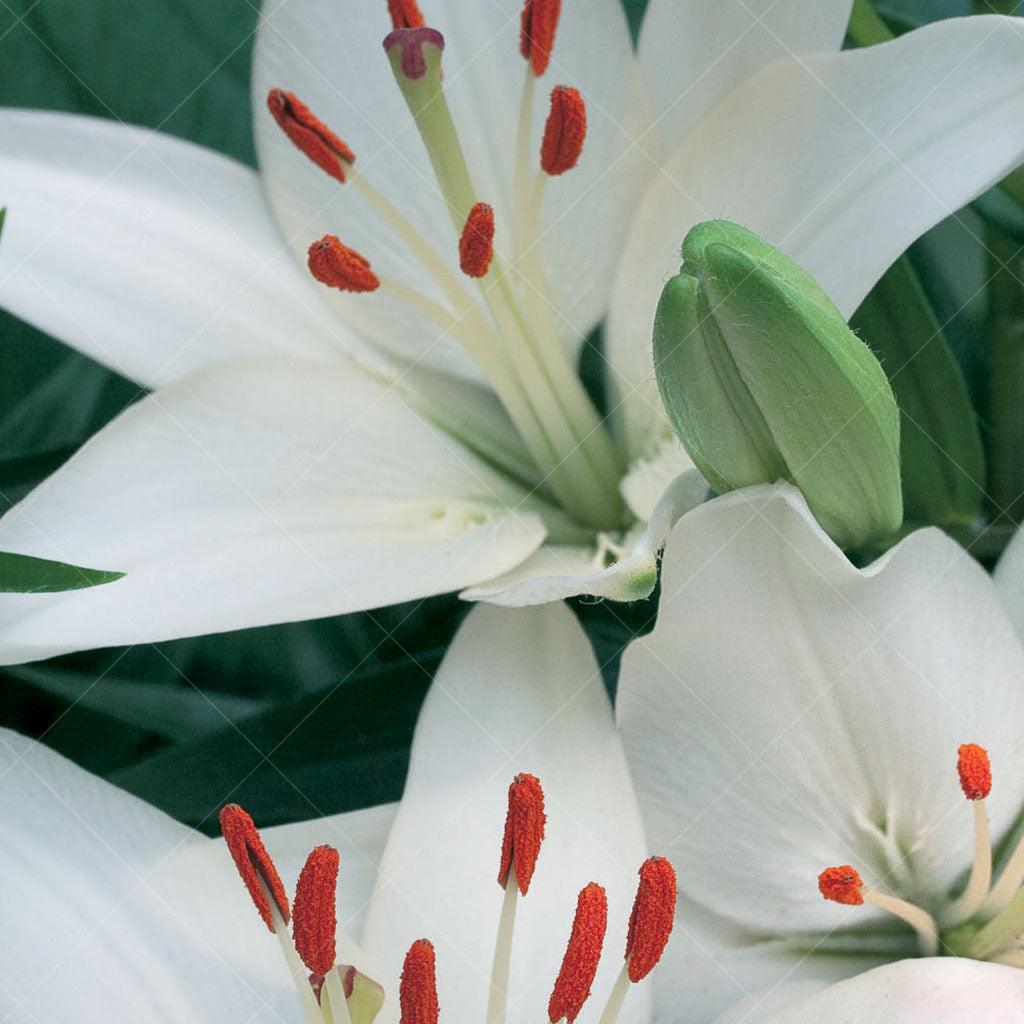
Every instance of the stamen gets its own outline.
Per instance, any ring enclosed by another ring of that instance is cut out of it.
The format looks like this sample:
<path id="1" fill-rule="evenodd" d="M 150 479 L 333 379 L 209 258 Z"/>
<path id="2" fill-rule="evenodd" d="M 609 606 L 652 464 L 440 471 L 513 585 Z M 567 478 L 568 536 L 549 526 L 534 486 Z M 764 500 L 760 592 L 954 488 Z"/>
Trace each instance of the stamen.
<path id="1" fill-rule="evenodd" d="M 336 902 L 336 888 L 339 865 L 339 852 L 330 846 L 319 846 L 310 853 L 299 876 L 295 895 L 293 932 L 296 949 L 306 966 L 316 975 L 324 977 L 332 970 L 335 960 Z"/>
<path id="2" fill-rule="evenodd" d="M 1018 947 L 1024 940 L 1024 889 L 1021 889 L 997 915 L 975 934 L 968 948 L 968 954 L 977 959 L 989 959 Z"/>
<path id="3" fill-rule="evenodd" d="M 958 749 L 958 757 L 957 768 L 960 784 L 967 799 L 973 801 L 985 799 L 990 793 L 992 782 L 990 762 L 987 751 L 978 744 L 962 744 Z"/>
<path id="4" fill-rule="evenodd" d="M 818 883 L 819 891 L 824 899 L 846 905 L 860 905 L 865 902 L 862 894 L 863 882 L 857 870 L 850 865 L 844 865 L 836 867 L 828 867 L 818 875 Z"/>
<path id="5" fill-rule="evenodd" d="M 992 850 L 989 823 L 985 800 L 991 790 L 992 780 L 990 761 L 986 750 L 976 744 L 963 744 L 958 749 L 957 769 L 961 787 L 967 799 L 972 802 L 974 822 L 974 854 L 971 872 L 963 893 L 948 909 L 945 919 L 946 925 L 955 925 L 967 921 L 977 913 L 988 895 L 992 879 Z"/>
<path id="6" fill-rule="evenodd" d="M 916 931 L 923 956 L 935 956 L 939 947 L 939 935 L 938 928 L 933 917 L 920 907 L 887 894 L 866 887 L 856 869 L 849 865 L 825 868 L 818 877 L 818 886 L 823 898 L 842 904 L 856 906 L 866 902 L 901 919 Z"/>
<path id="7" fill-rule="evenodd" d="M 275 120 L 294 145 L 325 172 L 343 184 L 346 179 L 346 172 L 356 160 L 355 154 L 346 143 L 313 114 L 307 106 L 292 93 L 276 88 L 268 91 L 267 106 Z"/>
<path id="8" fill-rule="evenodd" d="M 238 804 L 229 804 L 221 809 L 219 817 L 222 834 L 239 873 L 260 915 L 271 931 L 275 931 L 273 909 L 277 911 L 281 919 L 287 924 L 290 916 L 288 899 L 281 879 L 250 816 Z"/>
<path id="9" fill-rule="evenodd" d="M 498 881 L 504 887 L 509 879 L 510 868 L 514 866 L 519 891 L 524 895 L 528 891 L 543 839 L 546 820 L 542 787 L 537 777 L 527 773 L 519 773 L 510 785 L 508 793 L 508 804 Z"/>
<path id="10" fill-rule="evenodd" d="M 645 977 L 659 962 L 673 928 L 677 891 L 675 870 L 667 859 L 655 856 L 648 859 L 639 869 L 640 880 L 630 919 L 625 953 L 630 981 L 636 983 Z"/>
<path id="11" fill-rule="evenodd" d="M 550 176 L 560 175 L 574 168 L 577 164 L 583 149 L 587 126 L 585 103 L 579 91 L 572 87 L 560 85 L 551 90 L 550 109 L 543 136 L 541 151 L 541 167 Z"/>
<path id="12" fill-rule="evenodd" d="M 308 267 L 313 276 L 322 283 L 346 292 L 362 293 L 375 291 L 380 285 L 380 280 L 372 270 L 369 261 L 355 250 L 345 246 L 336 236 L 326 235 L 308 248 Z"/>
<path id="13" fill-rule="evenodd" d="M 531 63 L 534 73 L 538 77 L 542 76 L 548 67 L 560 16 L 561 0 L 525 0 L 521 17 L 520 54 Z"/>
<path id="14" fill-rule="evenodd" d="M 425 21 L 416 0 L 388 0 L 388 7 L 394 29 L 407 28 L 419 28 L 425 26 Z"/>
<path id="15" fill-rule="evenodd" d="M 486 276 L 494 255 L 494 244 L 495 225 L 493 209 L 489 204 L 478 202 L 471 208 L 459 241 L 460 267 L 467 276 L 478 278 Z"/>
<path id="16" fill-rule="evenodd" d="M 419 939 L 413 943 L 406 955 L 401 977 L 399 997 L 401 1013 L 400 1024 L 437 1024 L 439 1016 L 439 1007 L 436 986 L 435 961 L 434 947 L 427 939 Z"/>
<path id="17" fill-rule="evenodd" d="M 554 1024 L 564 1020 L 572 1024 L 589 996 L 600 958 L 607 924 L 607 900 L 604 888 L 595 883 L 590 883 L 580 893 L 567 949 L 549 1001 L 549 1020 Z"/>

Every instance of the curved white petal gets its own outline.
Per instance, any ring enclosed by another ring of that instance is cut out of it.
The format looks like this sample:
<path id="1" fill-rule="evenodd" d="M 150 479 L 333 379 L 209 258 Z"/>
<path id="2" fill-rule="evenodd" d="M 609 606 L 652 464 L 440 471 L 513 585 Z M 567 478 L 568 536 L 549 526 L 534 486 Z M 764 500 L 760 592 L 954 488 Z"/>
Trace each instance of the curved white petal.
<path id="1" fill-rule="evenodd" d="M 654 1017 L 656 1024 L 704 1024 L 739 1000 L 745 1013 L 752 1007 L 775 1010 L 793 1001 L 796 995 L 807 995 L 825 986 L 881 965 L 888 958 L 852 952 L 849 943 L 844 951 L 830 956 L 819 948 L 809 957 L 809 945 L 798 940 L 779 940 L 743 928 L 720 918 L 685 896 L 679 908 L 671 942 L 652 977 L 654 997 Z M 680 861 L 680 869 L 685 879 L 689 867 Z M 707 850 L 704 855 L 713 860 L 716 852 Z"/>
<path id="2" fill-rule="evenodd" d="M 8 208 L 0 243 L 0 306 L 147 387 L 159 386 L 211 361 L 232 356 L 277 352 L 318 359 L 335 359 L 352 344 L 350 332 L 333 320 L 303 272 L 294 264 L 270 216 L 255 172 L 212 151 L 151 131 L 87 117 L 9 109 L 0 112 L 0 206 Z"/>
<path id="3" fill-rule="evenodd" d="M 946 957 L 900 961 L 837 984 L 783 1009 L 774 1009 L 769 1013 L 759 1012 L 753 1007 L 743 1014 L 728 1013 L 716 1019 L 714 1024 L 865 1024 L 884 1021 L 888 1024 L 973 1024 L 982 1020 L 989 1024 L 1022 1024 L 1024 1020 L 1024 972 L 1014 968 L 974 961 Z"/>
<path id="4" fill-rule="evenodd" d="M 1024 531 L 1018 529 L 998 561 L 993 574 L 994 580 L 1007 613 L 1020 635 L 1024 640 Z"/>
<path id="5" fill-rule="evenodd" d="M 101 1024 L 114 1020 L 144 1020 L 160 1024 L 216 1024 L 237 1019 L 276 1024 L 302 1021 L 300 1008 L 276 942 L 259 919 L 224 848 L 83 770 L 35 742 L 4 730 L 0 734 L 0 817 L 4 822 L 0 867 L 5 881 L 4 914 L 9 937 L 0 962 L 0 987 L 4 994 L 5 1019 L 15 1024 L 62 1020 Z"/>
<path id="6" fill-rule="evenodd" d="M 293 148 L 267 114 L 265 97 L 272 86 L 294 91 L 355 149 L 357 167 L 412 222 L 458 276 L 457 239 L 421 142 L 380 44 L 392 27 L 385 4 L 360 0 L 309 0 L 302 4 L 266 4 L 256 44 L 253 89 L 257 146 L 271 202 L 284 233 L 301 259 L 308 243 L 329 230 L 366 255 L 381 274 L 440 299 L 440 292 L 397 234 L 381 219 L 351 184 L 341 187 Z M 588 101 L 588 142 L 579 168 L 549 183 L 543 211 L 541 250 L 555 325 L 574 346 L 604 314 L 610 282 L 648 166 L 633 141 L 647 124 L 647 114 L 625 18 L 619 0 L 591 0 L 586 10 L 564 12 L 551 66 L 537 91 L 530 148 L 531 177 L 536 169 L 549 89 L 556 83 L 578 86 Z M 526 66 L 519 54 L 520 0 L 491 0 L 478 4 L 433 0 L 425 10 L 430 24 L 445 34 L 445 89 L 479 199 L 494 206 L 498 223 L 495 249 L 506 258 L 512 255 L 515 146 L 520 94 Z M 330 295 L 330 301 L 378 342 L 451 370 L 476 374 L 468 358 L 421 313 L 380 292 L 370 296 Z"/>
<path id="7" fill-rule="evenodd" d="M 505 571 L 531 554 L 546 532 L 526 495 L 351 364 L 316 364 L 266 358 L 217 364 L 142 400 L 97 435 L 83 450 L 0 520 L 0 549 L 126 572 L 125 578 L 101 587 L 64 594 L 1 596 L 0 660 L 10 663 L 81 648 L 141 642 L 337 614 L 454 590 Z"/>
<path id="8" fill-rule="evenodd" d="M 886 44 L 832 55 L 792 58 L 777 62 L 731 93 L 695 127 L 663 166 L 643 202 L 632 229 L 613 296 L 608 333 L 608 357 L 615 371 L 610 378 L 622 401 L 630 451 L 647 455 L 652 435 L 659 438 L 665 422 L 651 371 L 650 334 L 655 306 L 665 278 L 678 271 L 681 240 L 696 222 L 723 217 L 747 226 L 790 255 L 816 277 L 841 310 L 849 316 L 876 280 L 911 241 L 1004 175 L 1024 157 L 1024 69 L 1020 23 L 1015 18 L 979 17 L 940 21 Z"/>
<path id="9" fill-rule="evenodd" d="M 585 595 L 619 601 L 641 600 L 651 595 L 657 582 L 658 556 L 672 528 L 681 516 L 700 503 L 707 492 L 707 485 L 695 469 L 672 481 L 663 492 L 645 528 L 637 528 L 622 541 L 622 551 L 610 566 L 602 567 L 606 559 L 614 556 L 616 552 L 583 547 L 545 545 L 525 561 L 509 572 L 463 591 L 460 597 L 511 607 L 534 605 Z"/>
<path id="10" fill-rule="evenodd" d="M 713 4 L 696 0 L 651 0 L 646 9 L 639 39 L 639 55 L 652 101 L 663 152 L 670 152 L 707 111 L 726 94 L 768 64 L 782 57 L 837 51 L 841 47 L 852 0 L 822 0 L 809 6 L 804 0 L 717 0 Z"/>
<path id="11" fill-rule="evenodd" d="M 633 463 L 620 483 L 620 491 L 632 512 L 642 521 L 650 521 L 662 497 L 677 478 L 685 474 L 689 491 L 687 509 L 695 507 L 708 495 L 709 486 L 694 465 L 692 460 L 675 437 L 663 442 L 648 459 L 640 459 Z"/>
<path id="12" fill-rule="evenodd" d="M 710 909 L 765 935 L 848 927 L 874 920 L 874 911 L 827 903 L 817 894 L 816 876 L 825 866 L 852 863 L 868 883 L 934 907 L 969 865 L 973 849 L 970 807 L 958 787 L 955 767 L 958 744 L 975 741 L 987 747 L 1000 778 L 988 804 L 995 837 L 1003 835 L 1024 802 L 1024 767 L 1019 740 L 1024 714 L 1024 651 L 1004 613 L 990 578 L 960 547 L 936 530 L 917 531 L 865 570 L 855 569 L 814 520 L 798 492 L 786 485 L 741 490 L 707 504 L 680 520 L 666 549 L 658 624 L 651 635 L 633 643 L 624 657 L 618 700 L 619 718 L 652 843 L 687 866 L 683 888 Z"/>
<path id="13" fill-rule="evenodd" d="M 446 1014 L 456 1020 L 483 1019 L 502 892 L 496 881 L 509 781 L 520 770 L 538 774 L 544 787 L 547 817 L 544 843 L 530 891 L 519 901 L 512 966 L 510 1022 L 541 1021 L 568 935 L 578 890 L 593 879 L 606 886 L 609 900 L 609 926 L 604 960 L 594 987 L 595 1013 L 619 969 L 638 866 L 646 854 L 635 800 L 598 666 L 581 628 L 567 607 L 554 605 L 515 612 L 485 607 L 474 609 L 449 650 L 428 695 L 417 727 L 406 789 L 381 866 L 381 884 L 374 898 L 363 940 L 368 950 L 384 958 L 396 978 L 406 949 L 418 936 L 430 937 L 437 950 L 439 992 Z M 632 1022 L 649 1020 L 648 989 L 640 987 L 629 994 L 623 1019 Z"/>

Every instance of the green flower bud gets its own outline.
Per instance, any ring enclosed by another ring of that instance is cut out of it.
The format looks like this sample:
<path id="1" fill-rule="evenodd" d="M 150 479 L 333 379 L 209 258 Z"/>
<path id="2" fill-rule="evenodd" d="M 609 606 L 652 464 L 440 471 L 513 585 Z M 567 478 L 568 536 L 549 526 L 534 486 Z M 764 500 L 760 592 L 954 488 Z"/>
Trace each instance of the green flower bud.
<path id="1" fill-rule="evenodd" d="M 799 486 L 820 523 L 839 544 L 850 548 L 897 531 L 902 521 L 898 409 L 886 375 L 871 351 L 853 332 L 820 286 L 797 264 L 745 228 L 725 221 L 711 221 L 695 226 L 684 239 L 682 271 L 664 286 L 654 324 L 654 360 L 658 386 L 672 425 L 699 470 L 718 492 L 785 479 Z"/>

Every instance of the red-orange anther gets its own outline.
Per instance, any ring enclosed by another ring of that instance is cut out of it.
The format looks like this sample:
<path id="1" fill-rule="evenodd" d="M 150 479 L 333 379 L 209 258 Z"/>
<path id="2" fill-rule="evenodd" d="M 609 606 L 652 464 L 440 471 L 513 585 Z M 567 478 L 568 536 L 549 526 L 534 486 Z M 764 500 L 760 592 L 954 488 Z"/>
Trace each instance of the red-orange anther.
<path id="1" fill-rule="evenodd" d="M 972 743 L 959 746 L 957 768 L 960 784 L 967 799 L 972 801 L 984 799 L 989 795 L 992 784 L 990 760 L 986 749 Z"/>
<path id="2" fill-rule="evenodd" d="M 861 905 L 864 901 L 861 891 L 863 884 L 861 877 L 856 869 L 848 865 L 825 868 L 818 877 L 818 888 L 824 899 L 847 905 Z"/>
<path id="3" fill-rule="evenodd" d="M 313 114 L 307 106 L 292 93 L 275 88 L 270 90 L 267 97 L 267 106 L 278 125 L 296 147 L 325 172 L 344 184 L 346 172 L 355 161 L 355 155 L 348 145 Z"/>
<path id="4" fill-rule="evenodd" d="M 409 28 L 419 28 L 425 26 L 425 20 L 416 0 L 388 0 L 388 8 L 394 29 Z"/>
<path id="5" fill-rule="evenodd" d="M 629 979 L 635 983 L 643 979 L 659 962 L 673 928 L 677 889 L 675 872 L 670 862 L 662 857 L 651 857 L 642 864 L 638 872 L 640 880 L 629 922 L 625 954 Z"/>
<path id="6" fill-rule="evenodd" d="M 582 153 L 587 130 L 586 109 L 583 98 L 577 89 L 559 84 L 552 90 L 550 110 L 545 126 L 541 150 L 541 167 L 550 176 L 560 175 L 575 167 Z"/>
<path id="7" fill-rule="evenodd" d="M 312 244 L 308 251 L 308 267 L 313 276 L 323 284 L 348 292 L 372 292 L 380 286 L 380 280 L 372 270 L 369 261 L 358 252 L 344 245 L 336 236 L 327 235 Z"/>
<path id="8" fill-rule="evenodd" d="M 590 883 L 580 893 L 567 949 L 549 1001 L 548 1013 L 551 1024 L 564 1020 L 572 1024 L 589 996 L 601 954 L 607 922 L 607 900 L 604 888 L 595 883 Z"/>
<path id="9" fill-rule="evenodd" d="M 418 939 L 412 945 L 406 955 L 400 981 L 399 998 L 401 1015 L 399 1024 L 438 1024 L 439 1008 L 436 985 L 434 946 L 427 939 Z"/>
<path id="10" fill-rule="evenodd" d="M 298 878 L 293 909 L 293 931 L 296 950 L 307 967 L 316 975 L 324 976 L 333 968 L 335 959 L 336 905 L 336 888 L 339 866 L 339 855 L 337 850 L 329 846 L 319 846 L 310 853 Z"/>
<path id="11" fill-rule="evenodd" d="M 525 0 L 521 16 L 520 54 L 530 61 L 536 76 L 543 75 L 549 64 L 560 17 L 561 0 Z"/>
<path id="12" fill-rule="evenodd" d="M 228 804 L 221 809 L 219 818 L 222 834 L 239 873 L 260 915 L 270 930 L 275 930 L 270 900 L 272 899 L 283 921 L 288 923 L 290 916 L 288 899 L 281 879 L 250 816 L 238 804 Z"/>
<path id="13" fill-rule="evenodd" d="M 508 881 L 510 869 L 514 867 L 517 885 L 523 895 L 527 894 L 544 836 L 546 818 L 544 810 L 544 794 L 539 780 L 536 776 L 526 773 L 516 774 L 508 789 L 508 802 L 498 879 L 499 884 L 504 887 Z"/>
<path id="14" fill-rule="evenodd" d="M 494 254 L 493 243 L 495 231 L 495 225 L 493 209 L 488 203 L 478 202 L 473 206 L 468 215 L 459 243 L 460 266 L 463 272 L 471 277 L 482 278 L 487 274 Z"/>

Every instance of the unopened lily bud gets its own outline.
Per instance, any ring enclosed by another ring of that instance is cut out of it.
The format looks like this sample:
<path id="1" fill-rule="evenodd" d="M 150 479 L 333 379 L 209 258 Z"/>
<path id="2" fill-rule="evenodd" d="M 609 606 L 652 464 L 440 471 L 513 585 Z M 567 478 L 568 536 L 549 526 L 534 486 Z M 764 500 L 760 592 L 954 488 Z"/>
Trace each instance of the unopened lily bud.
<path id="1" fill-rule="evenodd" d="M 654 329 L 654 361 L 660 392 L 673 427 L 702 474 L 718 492 L 785 479 L 797 484 L 823 528 L 840 544 L 850 548 L 897 531 L 902 521 L 898 409 L 886 375 L 869 348 L 848 328 L 844 318 L 818 284 L 797 264 L 744 227 L 724 221 L 711 221 L 695 226 L 684 239 L 682 271 L 666 284 L 657 310 Z"/>

